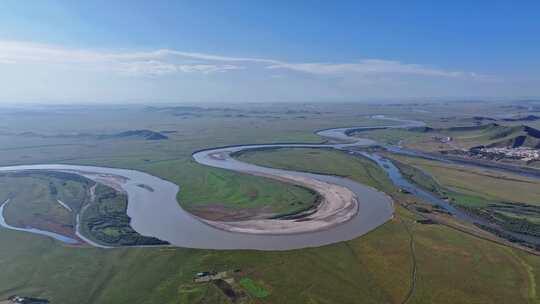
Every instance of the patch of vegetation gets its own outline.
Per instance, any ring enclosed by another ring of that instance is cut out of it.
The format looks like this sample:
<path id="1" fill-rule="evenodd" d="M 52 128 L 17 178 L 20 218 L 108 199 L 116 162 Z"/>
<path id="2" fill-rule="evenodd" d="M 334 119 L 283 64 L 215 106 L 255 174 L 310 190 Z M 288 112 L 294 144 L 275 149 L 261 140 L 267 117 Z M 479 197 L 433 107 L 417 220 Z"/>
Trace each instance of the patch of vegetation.
<path id="1" fill-rule="evenodd" d="M 194 166 L 193 170 L 202 172 L 203 176 L 194 176 L 194 180 L 186 180 L 184 186 L 186 190 L 191 184 L 195 187 L 206 187 L 208 191 L 201 193 L 196 193 L 180 191 L 179 197 L 183 207 L 189 211 L 200 208 L 217 204 L 235 210 L 242 210 L 256 208 L 267 208 L 275 214 L 292 214 L 311 207 L 318 202 L 318 194 L 306 188 L 267 178 L 261 178 L 220 169 L 204 169 L 199 166 Z"/>
<path id="2" fill-rule="evenodd" d="M 10 200 L 5 210 L 6 221 L 14 226 L 23 228 L 30 227 L 54 232 L 73 237 L 74 233 L 75 217 L 71 210 L 77 210 L 85 202 L 89 181 L 79 176 L 70 173 L 47 171 L 29 170 L 17 172 L 8 172 L 0 174 L 0 199 L 2 203 L 8 199 Z M 60 199 L 68 208 L 58 202 Z"/>
<path id="3" fill-rule="evenodd" d="M 539 182 L 517 176 L 501 176 L 488 171 L 471 168 L 466 168 L 449 165 L 444 165 L 445 170 L 433 167 L 444 166 L 435 162 L 426 160 L 393 155 L 400 161 L 393 160 L 404 176 L 424 189 L 449 200 L 453 204 L 470 213 L 485 219 L 508 231 L 536 236 L 540 236 L 540 206 L 519 202 L 508 202 L 498 195 L 502 189 L 483 187 L 482 185 L 500 186 L 510 190 L 510 184 L 519 184 L 524 183 L 527 187 Z M 521 194 L 511 193 L 514 198 L 528 197 L 532 193 Z M 450 184 L 444 181 L 456 181 L 457 177 L 461 178 L 458 184 L 454 183 Z M 498 231 L 497 235 L 505 235 L 503 231 Z M 504 193 L 504 198 L 508 198 L 508 193 Z M 482 175 L 482 180 L 478 179 L 478 175 Z"/>
<path id="4" fill-rule="evenodd" d="M 481 146 L 494 147 L 519 147 L 540 148 L 540 130 L 525 125 L 511 126 L 506 126 L 493 123 L 484 125 L 467 127 L 459 127 L 435 130 L 434 131 L 453 137 L 458 144 L 464 145 L 467 147 Z"/>
<path id="5" fill-rule="evenodd" d="M 333 175 L 351 178 L 365 184 L 381 189 L 387 189 L 392 187 L 390 182 L 383 171 L 374 163 L 368 159 L 350 156 L 341 151 L 329 149 L 289 148 L 284 148 L 280 149 L 248 150 L 237 156 L 238 160 L 264 166 L 282 169 Z"/>
<path id="6" fill-rule="evenodd" d="M 0 229 L 0 298 L 18 294 L 50 299 L 52 303 L 74 304 L 193 303 L 231 303 L 214 284 L 193 286 L 192 274 L 205 269 L 240 268 L 256 282 L 262 281 L 272 292 L 267 298 L 255 299 L 251 303 L 401 303 L 409 292 L 411 284 L 411 238 L 404 227 L 411 227 L 417 265 L 416 284 L 408 303 L 535 303 L 540 272 L 540 258 L 517 250 L 497 245 L 456 231 L 441 225 L 415 225 L 415 216 L 397 206 L 394 219 L 369 234 L 353 240 L 323 247 L 281 252 L 199 250 L 179 248 L 121 248 L 113 250 L 101 250 L 93 248 L 67 248 L 44 237 Z M 492 103 L 451 103 L 445 104 L 405 104 L 391 106 L 352 104 L 272 105 L 264 108 L 285 107 L 293 109 L 314 108 L 322 114 L 306 114 L 308 119 L 281 118 L 275 120 L 255 118 L 224 118 L 225 112 L 216 111 L 213 118 L 202 112 L 200 117 L 165 115 L 155 112 L 140 112 L 130 109 L 89 112 L 77 109 L 63 114 L 11 114 L 2 116 L 4 128 L 18 132 L 29 130 L 51 133 L 59 133 L 76 130 L 93 133 L 118 131 L 118 122 L 127 123 L 134 129 L 177 130 L 165 141 L 120 140 L 102 141 L 50 138 L 29 138 L 0 136 L 0 162 L 5 165 L 25 163 L 66 163 L 108 166 L 140 170 L 174 182 L 181 186 L 179 201 L 184 205 L 208 202 L 236 205 L 250 204 L 245 188 L 255 189 L 259 194 L 270 188 L 274 193 L 265 202 L 271 204 L 278 199 L 277 193 L 287 193 L 284 184 L 267 188 L 269 180 L 200 166 L 191 161 L 191 153 L 196 150 L 222 145 L 277 142 L 322 141 L 311 131 L 323 128 L 387 123 L 363 119 L 370 114 L 385 114 L 400 117 L 414 118 L 420 114 L 410 111 L 412 106 L 430 112 L 421 115 L 423 120 L 438 127 L 453 126 L 460 117 L 472 112 L 490 116 L 498 107 Z M 332 158 L 337 164 L 326 163 L 324 155 L 299 154 L 286 164 L 285 157 L 278 164 L 303 170 L 347 176 L 389 192 L 393 191 L 384 173 L 357 163 L 344 153 Z M 524 197 L 532 194 L 520 188 L 514 191 L 508 186 L 496 184 L 490 190 L 511 193 Z M 205 182 L 209 174 L 217 175 L 224 180 L 221 184 Z"/>
<path id="7" fill-rule="evenodd" d="M 81 227 L 84 234 L 99 243 L 111 246 L 159 245 L 167 244 L 154 238 L 141 236 L 130 225 L 130 218 L 126 215 L 127 205 L 127 196 L 111 188 L 101 184 L 97 184 L 95 190 L 96 202 L 91 202 L 89 196 L 90 187 L 94 185 L 94 182 L 77 174 L 53 171 L 29 170 L 25 171 L 4 173 L 0 175 L 0 201 L 4 202 L 9 197 L 10 201 L 5 210 L 5 218 L 8 223 L 18 227 L 31 227 L 57 233 L 75 238 L 75 223 L 76 215 L 82 210 L 82 206 L 89 205 L 83 213 Z"/>
<path id="8" fill-rule="evenodd" d="M 400 129 L 376 129 L 372 130 L 361 130 L 350 132 L 350 136 L 373 139 L 378 142 L 388 144 L 397 145 L 403 141 L 414 141 L 422 138 L 425 135 L 417 132 L 411 132 L 410 130 Z M 422 129 L 420 128 L 414 128 L 417 129 Z"/>
<path id="9" fill-rule="evenodd" d="M 270 295 L 270 292 L 264 288 L 264 287 L 259 284 L 258 284 L 251 279 L 246 277 L 245 277 L 241 279 L 240 279 L 239 283 L 250 295 L 255 297 L 258 298 L 264 298 Z"/>
<path id="10" fill-rule="evenodd" d="M 84 232 L 92 239 L 102 244 L 112 246 L 131 246 L 154 245 L 162 245 L 169 244 L 156 238 L 143 236 L 136 232 L 130 225 L 131 220 L 127 214 L 127 195 L 121 193 L 110 187 L 98 183 L 95 189 L 95 202 L 91 202 L 82 214 L 81 225 Z"/>
<path id="11" fill-rule="evenodd" d="M 417 168 L 395 160 L 392 161 L 399 170 L 400 170 L 401 174 L 405 177 L 410 181 L 427 191 L 438 194 L 442 194 L 441 188 L 439 184 L 428 174 L 421 170 Z"/>
<path id="12" fill-rule="evenodd" d="M 408 129 L 386 129 L 364 130 L 352 132 L 353 136 L 365 137 L 374 139 L 380 142 L 394 145 L 401 144 L 407 147 L 423 151 L 448 151 L 458 153 L 464 153 L 460 149 L 467 150 L 480 147 L 517 147 L 540 148 L 540 130 L 530 126 L 524 125 L 503 125 L 493 122 L 482 124 L 478 124 L 483 121 L 482 117 L 477 117 L 464 126 L 442 127 L 416 127 Z"/>
<path id="13" fill-rule="evenodd" d="M 468 167 L 460 165 L 453 165 L 419 158 L 400 156 L 402 155 L 387 155 L 400 162 L 417 168 L 429 175 L 439 184 L 444 186 L 450 190 L 466 194 L 480 197 L 488 201 L 520 202 L 532 205 L 540 205 L 540 180 L 494 170 Z"/>

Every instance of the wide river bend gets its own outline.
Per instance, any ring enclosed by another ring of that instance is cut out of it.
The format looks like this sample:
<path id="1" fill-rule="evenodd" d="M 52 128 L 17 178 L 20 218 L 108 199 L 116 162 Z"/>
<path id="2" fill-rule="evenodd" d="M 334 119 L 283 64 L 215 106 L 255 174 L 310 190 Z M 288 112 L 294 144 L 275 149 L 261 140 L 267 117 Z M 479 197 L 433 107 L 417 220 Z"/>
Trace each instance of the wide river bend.
<path id="1" fill-rule="evenodd" d="M 128 206 L 127 213 L 132 219 L 131 226 L 142 235 L 155 237 L 168 242 L 173 246 L 209 249 L 234 249 L 287 250 L 319 246 L 352 239 L 367 233 L 391 219 L 394 211 L 391 198 L 378 190 L 342 177 L 268 168 L 242 162 L 230 157 L 232 153 L 253 149 L 270 148 L 327 148 L 342 149 L 375 145 L 375 141 L 348 136 L 348 131 L 355 129 L 390 128 L 405 128 L 425 125 L 421 122 L 401 120 L 378 116 L 373 118 L 391 120 L 397 124 L 388 126 L 335 128 L 317 131 L 316 134 L 328 139 L 347 142 L 334 144 L 285 144 L 247 145 L 209 149 L 193 153 L 193 157 L 199 164 L 255 175 L 279 179 L 285 176 L 292 180 L 310 180 L 316 183 L 328 184 L 346 188 L 357 198 L 354 210 L 345 220 L 310 227 L 310 231 L 296 230 L 301 224 L 293 224 L 297 228 L 271 231 L 243 230 L 226 223 L 223 227 L 196 217 L 181 208 L 177 201 L 177 193 L 182 190 L 175 184 L 143 172 L 133 170 L 102 167 L 55 164 L 27 165 L 0 167 L 0 171 L 43 170 L 71 172 L 81 175 L 98 182 L 113 180 L 118 176 L 117 185 L 128 194 Z M 7 226 L 0 212 L 0 224 L 9 229 L 14 227 Z M 20 230 L 36 233 L 35 229 L 16 228 Z M 292 221 L 275 219 L 266 221 Z M 139 185 L 147 185 L 152 191 Z M 55 235 L 40 233 L 53 237 Z"/>

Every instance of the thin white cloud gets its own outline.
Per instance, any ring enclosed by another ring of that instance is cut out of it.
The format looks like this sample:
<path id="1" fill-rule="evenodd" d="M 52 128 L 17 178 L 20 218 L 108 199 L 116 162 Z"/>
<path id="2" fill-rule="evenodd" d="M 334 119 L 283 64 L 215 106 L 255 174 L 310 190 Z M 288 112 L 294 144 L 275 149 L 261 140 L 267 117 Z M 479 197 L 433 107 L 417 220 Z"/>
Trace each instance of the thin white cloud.
<path id="1" fill-rule="evenodd" d="M 336 64 L 326 63 L 284 63 L 268 66 L 269 69 L 286 69 L 295 71 L 321 75 L 359 74 L 361 75 L 378 74 L 390 74 L 413 75 L 427 76 L 446 77 L 475 77 L 476 73 L 471 73 L 456 71 L 450 71 L 428 67 L 416 64 L 406 64 L 396 61 L 373 59 L 365 59 L 355 63 L 340 63 Z"/>
<path id="2" fill-rule="evenodd" d="M 48 45 L 16 42 L 0 42 L 0 64 L 47 64 L 67 66 L 72 68 L 83 69 L 109 70 L 129 75 L 144 75 L 155 76 L 181 72 L 188 73 L 202 73 L 207 74 L 242 69 L 242 67 L 230 64 L 187 63 L 182 61 L 182 57 L 193 59 L 205 59 L 204 56 L 194 55 L 181 55 L 169 50 L 161 50 L 145 52 L 119 51 L 115 52 L 107 51 L 84 50 L 63 48 Z"/>
<path id="3" fill-rule="evenodd" d="M 74 49 L 48 45 L 22 42 L 0 41 L 0 64 L 48 64 L 65 66 L 80 69 L 89 69 L 108 70 L 129 75 L 142 75 L 157 76 L 176 73 L 202 73 L 206 74 L 250 68 L 263 70 L 285 70 L 323 76 L 351 76 L 368 77 L 372 75 L 418 76 L 451 78 L 486 79 L 487 77 L 472 72 L 454 71 L 430 67 L 423 65 L 402 63 L 398 61 L 375 59 L 366 59 L 355 62 L 339 63 L 290 63 L 272 59 L 262 58 L 235 57 L 189 52 L 167 49 L 161 49 L 149 51 L 109 51 Z"/>
<path id="4" fill-rule="evenodd" d="M 234 57 L 214 55 L 208 54 L 189 52 L 183 52 L 174 50 L 164 49 L 163 50 L 159 50 L 154 53 L 157 55 L 174 55 L 183 57 L 213 61 L 236 62 L 247 62 L 258 63 L 277 64 L 281 64 L 282 62 L 276 60 L 270 59 L 259 58 L 239 57 Z"/>
<path id="5" fill-rule="evenodd" d="M 160 76 L 162 75 L 180 72 L 189 73 L 201 73 L 205 74 L 235 70 L 242 69 L 242 67 L 232 65 L 196 64 L 187 65 L 179 64 L 173 64 L 165 62 L 153 60 L 149 60 L 147 61 L 135 61 L 120 64 L 118 71 L 125 74 L 137 76 L 139 75 Z"/>

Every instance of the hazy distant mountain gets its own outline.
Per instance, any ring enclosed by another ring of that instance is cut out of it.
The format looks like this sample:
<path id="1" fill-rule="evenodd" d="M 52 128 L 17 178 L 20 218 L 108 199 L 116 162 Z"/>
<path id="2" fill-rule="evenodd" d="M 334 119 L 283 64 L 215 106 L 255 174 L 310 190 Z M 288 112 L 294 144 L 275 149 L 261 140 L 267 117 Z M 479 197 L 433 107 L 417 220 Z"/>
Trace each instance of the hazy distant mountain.
<path id="1" fill-rule="evenodd" d="M 495 123 L 471 126 L 465 126 L 446 128 L 439 128 L 421 127 L 409 129 L 412 131 L 426 133 L 442 134 L 447 136 L 456 137 L 466 137 L 471 140 L 474 139 L 474 142 L 477 142 L 478 147 L 525 147 L 536 148 L 540 149 L 540 130 L 525 125 L 513 126 L 505 126 Z"/>
<path id="2" fill-rule="evenodd" d="M 161 133 L 149 130 L 143 129 L 141 130 L 132 130 L 121 132 L 116 134 L 108 135 L 104 135 L 103 138 L 124 138 L 129 137 L 142 138 L 148 140 L 160 140 L 167 139 L 169 138 Z"/>
<path id="3" fill-rule="evenodd" d="M 163 133 L 145 129 L 141 129 L 139 130 L 130 130 L 117 133 L 109 134 L 76 133 L 74 134 L 42 134 L 34 132 L 27 132 L 12 134 L 14 133 L 3 133 L 3 135 L 7 135 L 23 137 L 30 137 L 53 138 L 63 138 L 86 139 L 95 139 L 99 140 L 110 139 L 131 138 L 135 139 L 156 140 L 161 140 L 168 139 L 168 136 L 164 135 Z M 170 131 L 167 133 L 171 133 Z"/>
<path id="4" fill-rule="evenodd" d="M 534 115 L 527 115 L 527 116 L 511 118 L 506 118 L 501 120 L 508 121 L 533 121 L 540 120 L 540 116 Z"/>
<path id="5" fill-rule="evenodd" d="M 527 126 L 523 126 L 509 127 L 505 127 L 509 129 L 505 132 L 495 135 L 494 139 L 501 138 L 502 140 L 493 143 L 487 146 L 492 147 L 524 147 L 535 148 L 540 149 L 540 130 Z"/>

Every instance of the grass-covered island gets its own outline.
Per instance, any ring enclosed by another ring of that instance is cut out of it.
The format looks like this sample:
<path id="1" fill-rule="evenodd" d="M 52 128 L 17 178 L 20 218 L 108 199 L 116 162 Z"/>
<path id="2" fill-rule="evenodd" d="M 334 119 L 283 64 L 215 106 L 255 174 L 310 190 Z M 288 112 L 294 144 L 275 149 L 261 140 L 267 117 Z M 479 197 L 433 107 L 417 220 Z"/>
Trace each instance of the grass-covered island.
<path id="1" fill-rule="evenodd" d="M 32 228 L 51 232 L 68 237 L 83 243 L 77 232 L 85 238 L 104 246 L 129 246 L 162 245 L 167 243 L 155 238 L 143 236 L 136 232 L 130 225 L 130 218 L 126 213 L 128 200 L 126 194 L 106 185 L 98 183 L 74 173 L 55 171 L 30 170 L 18 172 L 7 172 L 0 174 L 0 201 L 5 205 L 3 215 L 7 224 L 20 228 Z"/>

